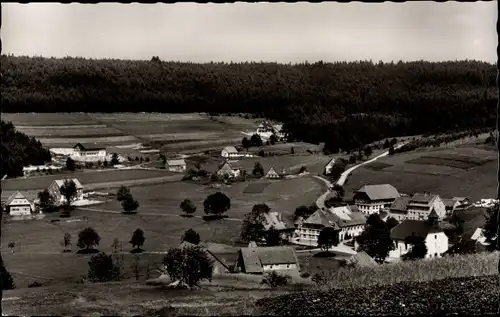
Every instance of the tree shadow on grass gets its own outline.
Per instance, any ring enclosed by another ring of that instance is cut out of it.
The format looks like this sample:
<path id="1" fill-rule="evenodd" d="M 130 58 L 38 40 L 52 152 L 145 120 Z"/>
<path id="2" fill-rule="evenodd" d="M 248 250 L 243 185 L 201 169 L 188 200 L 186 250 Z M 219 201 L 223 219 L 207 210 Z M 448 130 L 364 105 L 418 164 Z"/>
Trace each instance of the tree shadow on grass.
<path id="1" fill-rule="evenodd" d="M 92 254 L 99 253 L 99 250 L 92 248 L 88 248 L 90 249 L 82 249 L 77 251 L 76 253 L 79 254 Z"/>
<path id="2" fill-rule="evenodd" d="M 322 258 L 327 258 L 334 257 L 337 255 L 333 252 L 327 251 L 323 251 L 319 252 L 313 255 L 313 257 Z"/>
<path id="3" fill-rule="evenodd" d="M 132 249 L 130 252 L 130 253 L 135 254 L 140 253 L 144 253 L 142 252 L 146 251 L 140 248 L 134 248 L 136 249 Z"/>
<path id="4" fill-rule="evenodd" d="M 228 216 L 226 215 L 206 215 L 201 218 L 206 221 L 210 221 L 222 219 L 228 218 Z"/>
<path id="5" fill-rule="evenodd" d="M 193 215 L 189 214 L 181 214 L 180 216 L 184 218 L 193 218 Z"/>
<path id="6" fill-rule="evenodd" d="M 138 213 L 139 212 L 133 211 L 135 212 L 129 212 L 123 211 L 122 214 L 127 215 L 134 215 Z"/>

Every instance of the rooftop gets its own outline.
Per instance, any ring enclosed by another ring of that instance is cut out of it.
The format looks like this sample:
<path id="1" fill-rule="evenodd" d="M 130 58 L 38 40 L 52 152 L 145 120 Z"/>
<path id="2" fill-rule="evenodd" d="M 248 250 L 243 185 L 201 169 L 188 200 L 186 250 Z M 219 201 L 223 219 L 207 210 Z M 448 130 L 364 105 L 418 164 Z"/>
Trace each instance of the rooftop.
<path id="1" fill-rule="evenodd" d="M 298 260 L 295 251 L 292 247 L 280 246 L 273 247 L 249 247 L 241 248 L 240 250 L 245 268 L 247 273 L 259 273 L 263 271 L 262 267 L 263 265 L 284 264 L 297 264 Z"/>
<path id="2" fill-rule="evenodd" d="M 407 210 L 407 206 L 410 200 L 410 198 L 408 197 L 399 197 L 395 199 L 395 201 L 391 204 L 390 209 L 392 211 L 397 211 L 406 212 Z"/>
<path id="3" fill-rule="evenodd" d="M 232 153 L 237 154 L 238 152 L 238 150 L 233 146 L 227 146 L 222 150 L 226 150 L 228 153 Z"/>
<path id="4" fill-rule="evenodd" d="M 177 159 L 173 160 L 167 160 L 167 165 L 171 166 L 175 166 L 186 165 L 186 163 L 184 159 Z"/>
<path id="5" fill-rule="evenodd" d="M 357 191 L 357 193 L 365 193 L 368 197 L 371 200 L 375 200 L 394 199 L 400 196 L 396 188 L 389 184 L 380 184 L 376 185 L 366 185 Z"/>
<path id="6" fill-rule="evenodd" d="M 408 237 L 414 235 L 419 236 L 423 238 L 427 237 L 428 234 L 433 233 L 443 232 L 442 228 L 438 225 L 432 225 L 429 221 L 425 220 L 410 220 L 406 219 L 398 225 L 391 230 L 391 238 L 394 240 L 404 240 Z"/>
<path id="7" fill-rule="evenodd" d="M 88 151 L 93 150 L 91 151 L 99 150 L 103 150 L 106 148 L 101 145 L 96 144 L 98 143 L 77 143 L 74 147 L 74 148 L 79 147 L 83 148 L 83 150 Z"/>

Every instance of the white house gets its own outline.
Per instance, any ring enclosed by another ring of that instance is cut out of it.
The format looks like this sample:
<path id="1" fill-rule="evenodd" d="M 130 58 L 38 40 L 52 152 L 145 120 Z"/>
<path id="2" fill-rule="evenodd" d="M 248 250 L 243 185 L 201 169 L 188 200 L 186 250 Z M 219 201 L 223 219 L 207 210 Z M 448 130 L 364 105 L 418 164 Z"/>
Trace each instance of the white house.
<path id="1" fill-rule="evenodd" d="M 449 248 L 449 243 L 448 238 L 441 227 L 439 225 L 437 212 L 433 211 L 429 214 L 428 219 L 422 220 L 405 220 L 391 230 L 391 237 L 393 241 L 395 249 L 389 252 L 389 258 L 399 258 L 411 250 L 412 245 L 407 242 L 407 238 L 413 236 L 418 236 L 424 238 L 427 251 L 425 258 L 441 257 Z"/>
<path id="2" fill-rule="evenodd" d="M 221 177 L 227 177 L 232 178 L 237 177 L 239 176 L 241 171 L 238 169 L 233 169 L 229 163 L 230 162 L 225 161 L 222 166 L 218 169 L 217 168 L 216 174 Z"/>
<path id="3" fill-rule="evenodd" d="M 354 193 L 353 200 L 354 200 L 354 204 L 358 207 L 359 211 L 368 215 L 376 213 L 379 213 L 380 209 L 389 208 L 396 198 L 400 197 L 400 195 L 395 187 L 389 184 L 380 184 L 378 185 L 366 185 L 364 186 Z"/>
<path id="4" fill-rule="evenodd" d="M 17 191 L 11 195 L 8 199 L 5 204 L 6 211 L 12 216 L 30 215 L 35 210 L 34 203 L 28 200 L 24 195 Z"/>
<path id="5" fill-rule="evenodd" d="M 326 175 L 330 175 L 332 171 L 332 169 L 336 161 L 336 160 L 337 159 L 333 158 L 325 165 L 324 170 L 324 174 Z"/>
<path id="6" fill-rule="evenodd" d="M 249 244 L 249 246 L 245 248 L 241 248 L 238 252 L 238 256 L 236 264 L 236 267 L 240 272 L 250 274 L 262 274 L 273 271 L 278 271 L 279 273 L 297 275 L 300 269 L 298 260 L 294 248 L 285 246 L 265 247 L 258 247 L 254 244 Z"/>
<path id="7" fill-rule="evenodd" d="M 96 145 L 97 144 L 86 144 L 78 143 L 72 148 L 74 149 L 74 153 L 73 154 L 76 158 L 81 157 L 83 158 L 88 157 L 102 158 L 106 158 L 107 154 L 106 155 L 106 150 L 104 147 Z"/>
<path id="8" fill-rule="evenodd" d="M 339 240 L 342 241 L 349 237 L 354 237 L 359 235 L 363 231 L 366 221 L 366 215 L 358 211 L 357 206 L 342 206 L 340 207 L 333 207 L 326 210 L 318 210 L 309 217 L 297 225 L 296 234 L 296 238 L 293 242 L 297 244 L 315 246 L 317 245 L 317 240 L 322 229 L 326 227 L 331 227 L 339 231 Z"/>
<path id="9" fill-rule="evenodd" d="M 264 177 L 267 179 L 278 179 L 282 177 L 277 173 L 273 167 L 270 167 L 268 171 L 265 175 Z"/>
<path id="10" fill-rule="evenodd" d="M 185 172 L 187 168 L 187 167 L 186 163 L 184 159 L 179 159 L 175 160 L 166 160 L 166 167 L 169 171 L 174 172 Z"/>
<path id="11" fill-rule="evenodd" d="M 81 183 L 80 183 L 78 179 L 74 178 L 75 179 L 54 180 L 50 186 L 49 186 L 48 190 L 52 197 L 54 198 L 55 202 L 60 204 L 66 202 L 66 198 L 61 194 L 61 188 L 66 180 L 70 180 L 74 182 L 76 186 L 77 192 L 75 198 L 75 200 L 79 200 L 83 199 L 83 187 Z"/>
<path id="12" fill-rule="evenodd" d="M 230 158 L 237 157 L 238 155 L 238 150 L 233 146 L 226 146 L 221 152 L 221 156 L 225 158 Z"/>

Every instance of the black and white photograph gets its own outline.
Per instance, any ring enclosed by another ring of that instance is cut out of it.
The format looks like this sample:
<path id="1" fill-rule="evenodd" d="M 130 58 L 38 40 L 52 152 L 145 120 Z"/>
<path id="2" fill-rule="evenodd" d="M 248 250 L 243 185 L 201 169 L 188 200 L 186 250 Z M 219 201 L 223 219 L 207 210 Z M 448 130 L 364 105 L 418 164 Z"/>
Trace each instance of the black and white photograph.
<path id="1" fill-rule="evenodd" d="M 449 315 L 495 316 L 500 312 L 499 170 L 498 1 L 462 2 L 410 1 L 406 2 L 188 3 L 1 3 L 1 213 L 1 316 L 444 316 Z"/>

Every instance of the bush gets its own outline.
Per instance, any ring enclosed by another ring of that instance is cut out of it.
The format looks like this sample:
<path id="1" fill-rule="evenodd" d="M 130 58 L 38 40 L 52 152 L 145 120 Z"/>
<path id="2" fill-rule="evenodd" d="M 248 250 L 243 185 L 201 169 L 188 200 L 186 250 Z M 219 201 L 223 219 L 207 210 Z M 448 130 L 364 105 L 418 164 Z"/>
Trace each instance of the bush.
<path id="1" fill-rule="evenodd" d="M 182 241 L 184 241 L 197 245 L 200 243 L 200 236 L 197 232 L 192 229 L 189 229 L 183 234 Z"/>
<path id="2" fill-rule="evenodd" d="M 263 279 L 261 283 L 273 287 L 286 286 L 288 283 L 289 276 L 280 274 L 275 271 L 271 271 L 271 272 L 266 274 Z"/>
<path id="3" fill-rule="evenodd" d="M 115 264 L 111 255 L 107 255 L 104 253 L 99 253 L 99 254 L 92 256 L 91 260 L 87 263 L 89 264 L 88 275 L 89 280 L 93 282 L 101 282 L 116 281 L 120 279 L 120 270 L 119 266 Z"/>

